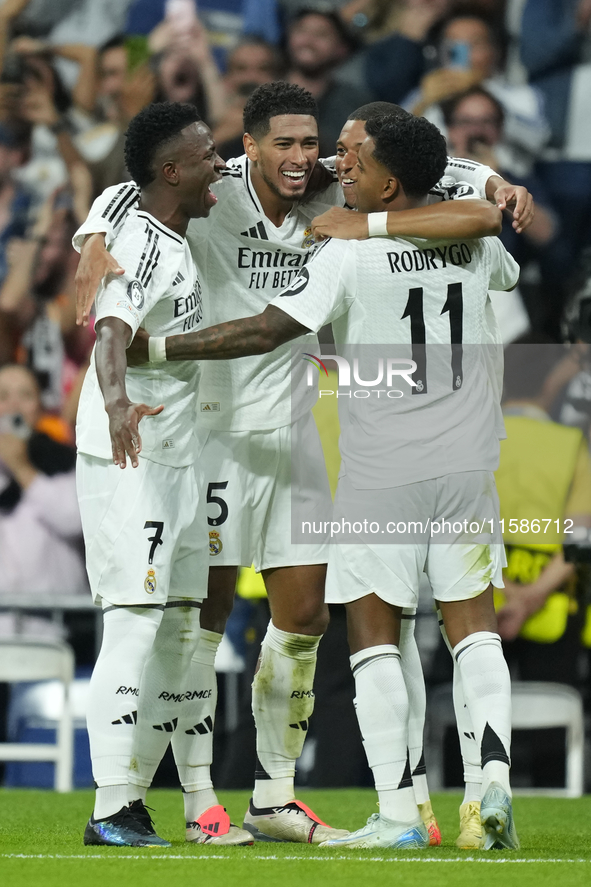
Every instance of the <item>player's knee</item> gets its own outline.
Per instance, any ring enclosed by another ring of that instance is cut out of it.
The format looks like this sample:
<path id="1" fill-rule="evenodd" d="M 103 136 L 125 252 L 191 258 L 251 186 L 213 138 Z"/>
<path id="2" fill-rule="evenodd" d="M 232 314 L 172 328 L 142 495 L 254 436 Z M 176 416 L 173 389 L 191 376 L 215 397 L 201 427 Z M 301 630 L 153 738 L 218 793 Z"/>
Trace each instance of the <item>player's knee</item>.
<path id="1" fill-rule="evenodd" d="M 324 602 L 319 604 L 311 601 L 302 602 L 302 605 L 292 615 L 292 621 L 293 625 L 292 630 L 295 633 L 319 636 L 324 634 L 328 627 L 330 617 L 328 607 Z"/>

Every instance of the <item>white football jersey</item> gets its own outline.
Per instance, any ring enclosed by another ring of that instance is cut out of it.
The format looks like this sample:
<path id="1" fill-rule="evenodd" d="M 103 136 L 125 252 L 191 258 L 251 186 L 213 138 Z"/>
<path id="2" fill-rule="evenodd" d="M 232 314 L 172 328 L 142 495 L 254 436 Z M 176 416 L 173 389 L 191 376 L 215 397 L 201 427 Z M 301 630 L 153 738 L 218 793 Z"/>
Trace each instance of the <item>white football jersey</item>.
<path id="1" fill-rule="evenodd" d="M 343 204 L 342 190 L 336 181 L 314 200 L 294 206 L 280 227 L 275 226 L 265 215 L 252 184 L 249 159 L 244 156 L 229 162 L 220 182 L 212 186 L 219 201 L 208 218 L 192 220 L 187 231 L 187 241 L 206 284 L 208 325 L 259 314 L 299 273 L 310 257 L 312 219 L 336 204 Z M 271 353 L 226 361 L 206 361 L 202 362 L 197 421 L 210 428 L 229 431 L 270 430 L 292 423 L 313 406 L 317 395 L 304 384 L 304 375 L 292 377 L 291 345 L 285 345 Z M 138 200 L 138 186 L 129 183 L 107 189 L 94 203 L 88 218 L 73 239 L 78 249 L 88 233 L 105 232 L 108 246 L 116 237 L 127 212 Z M 434 189 L 432 200 L 461 196 L 485 197 L 484 187 L 493 169 L 451 158 L 440 188 Z M 309 335 L 297 340 L 304 350 L 317 349 L 317 336 Z"/>
<path id="2" fill-rule="evenodd" d="M 488 289 L 508 290 L 516 284 L 520 269 L 496 237 L 456 242 L 376 238 L 366 241 L 328 241 L 317 248 L 314 257 L 291 286 L 271 303 L 314 332 L 331 321 L 340 362 L 338 396 L 341 431 L 340 446 L 344 471 L 356 489 L 375 489 L 402 485 L 457 472 L 497 468 L 501 428 L 497 378 L 490 361 L 491 331 L 488 315 Z M 323 371 L 321 354 L 296 354 L 295 359 L 305 371 L 307 386 L 316 387 Z"/>
<path id="3" fill-rule="evenodd" d="M 118 317 L 130 326 L 130 342 L 140 325 L 153 337 L 180 334 L 203 326 L 203 297 L 200 279 L 186 240 L 163 225 L 147 213 L 132 208 L 126 215 L 112 252 L 125 270 L 123 277 L 110 277 L 97 294 L 97 321 L 106 317 Z M 126 389 L 130 400 L 154 406 L 164 403 L 164 410 L 157 416 L 144 418 L 140 425 L 142 444 L 141 457 L 175 467 L 190 465 L 196 456 L 194 441 L 199 364 L 194 361 L 167 362 L 158 367 L 142 366 L 126 369 Z M 77 445 L 80 452 L 106 459 L 113 458 L 108 419 L 98 381 L 93 350 L 90 366 L 83 384 L 77 418 Z"/>

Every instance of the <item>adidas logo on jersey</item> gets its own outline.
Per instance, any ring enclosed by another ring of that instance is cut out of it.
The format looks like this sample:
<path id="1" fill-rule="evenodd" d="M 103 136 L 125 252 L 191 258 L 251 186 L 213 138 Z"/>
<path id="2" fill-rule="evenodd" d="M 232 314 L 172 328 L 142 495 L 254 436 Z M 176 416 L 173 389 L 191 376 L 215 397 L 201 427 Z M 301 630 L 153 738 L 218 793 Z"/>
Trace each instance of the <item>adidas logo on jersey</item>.
<path id="1" fill-rule="evenodd" d="M 308 729 L 308 722 L 309 721 L 305 720 L 297 723 L 289 724 L 289 727 L 292 728 L 306 732 Z"/>
<path id="2" fill-rule="evenodd" d="M 174 279 L 172 283 L 173 287 L 178 285 L 183 282 L 184 282 L 185 279 L 183 275 L 179 272 Z"/>
<path id="3" fill-rule="evenodd" d="M 268 240 L 269 239 L 262 221 L 259 221 L 256 226 L 252 226 L 252 227 L 245 231 L 241 232 L 241 236 L 248 237 L 256 239 Z"/>
<path id="4" fill-rule="evenodd" d="M 111 723 L 114 725 L 121 725 L 125 724 L 130 725 L 137 723 L 137 709 L 128 714 L 123 715 L 122 718 L 114 720 Z"/>

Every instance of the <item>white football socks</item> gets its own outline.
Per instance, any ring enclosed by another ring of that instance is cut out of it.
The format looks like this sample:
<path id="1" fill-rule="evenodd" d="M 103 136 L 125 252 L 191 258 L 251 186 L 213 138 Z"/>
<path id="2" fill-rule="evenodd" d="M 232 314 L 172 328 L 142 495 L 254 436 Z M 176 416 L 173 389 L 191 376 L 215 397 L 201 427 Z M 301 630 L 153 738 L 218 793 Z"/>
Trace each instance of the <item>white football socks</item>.
<path id="1" fill-rule="evenodd" d="M 401 658 L 401 667 L 409 699 L 408 742 L 409 758 L 413 784 L 417 804 L 429 802 L 429 795 L 423 749 L 424 730 L 426 709 L 426 692 L 423 671 L 419 653 L 415 638 L 415 616 L 402 615 L 399 647 Z"/>
<path id="2" fill-rule="evenodd" d="M 161 609 L 117 607 L 111 609 L 107 606 L 103 615 L 103 638 L 100 653 L 94 668 L 90 683 L 87 718 L 87 725 L 90 742 L 93 775 L 97 788 L 94 819 L 104 819 L 116 813 L 128 803 L 128 775 L 139 706 L 141 677 L 151 652 L 163 613 Z"/>
<path id="3" fill-rule="evenodd" d="M 186 822 L 193 822 L 209 808 L 218 804 L 218 799 L 213 789 L 210 770 L 213 757 L 213 736 L 217 698 L 217 682 L 214 664 L 217 651 L 223 635 L 201 628 L 197 647 L 192 658 L 187 686 L 193 687 L 198 695 L 183 706 L 177 729 L 172 737 L 172 748 L 182 787 Z"/>
<path id="4" fill-rule="evenodd" d="M 171 599 L 166 605 L 163 617 L 155 638 L 151 654 L 144 670 L 140 687 L 141 703 L 138 709 L 138 719 L 135 733 L 129 772 L 129 800 L 145 799 L 146 791 L 151 784 L 155 773 L 177 728 L 180 716 L 187 705 L 191 705 L 196 689 L 188 680 L 192 656 L 198 643 L 200 610 L 196 602 Z"/>
<path id="5" fill-rule="evenodd" d="M 258 808 L 276 807 L 294 800 L 294 786 L 295 764 L 302 751 L 314 705 L 313 685 L 318 647 L 321 637 L 291 633 L 280 630 L 270 622 L 262 644 L 259 666 L 254 678 L 252 703 L 257 733 L 257 769 L 252 803 Z"/>
<path id="6" fill-rule="evenodd" d="M 482 774 L 479 744 L 476 740 L 468 708 L 465 702 L 460 670 L 456 663 L 447 635 L 440 609 L 437 612 L 441 634 L 453 660 L 453 702 L 463 766 L 464 792 L 463 804 L 473 801 L 480 801 L 482 789 Z"/>
<path id="7" fill-rule="evenodd" d="M 355 707 L 369 766 L 372 770 L 379 800 L 380 814 L 388 819 L 404 823 L 416 822 L 419 816 L 412 780 L 408 755 L 408 731 L 409 701 L 401 666 L 399 648 L 393 645 L 378 645 L 355 653 L 350 658 L 356 688 Z"/>
<path id="8" fill-rule="evenodd" d="M 479 749 L 482 768 L 482 796 L 486 791 L 491 781 L 497 781 L 510 794 L 509 780 L 511 732 L 511 692 L 509 671 L 503 655 L 500 636 L 496 633 L 481 631 L 468 636 L 453 648 L 454 663 L 460 672 L 464 698 Z"/>

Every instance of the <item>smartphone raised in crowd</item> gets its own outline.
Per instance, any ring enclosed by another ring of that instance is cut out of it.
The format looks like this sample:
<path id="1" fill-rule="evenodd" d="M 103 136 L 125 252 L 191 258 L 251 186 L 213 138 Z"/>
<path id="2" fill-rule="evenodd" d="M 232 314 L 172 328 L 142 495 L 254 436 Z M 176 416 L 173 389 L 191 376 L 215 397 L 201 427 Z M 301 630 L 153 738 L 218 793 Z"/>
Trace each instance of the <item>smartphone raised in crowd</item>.
<path id="1" fill-rule="evenodd" d="M 445 67 L 452 68 L 459 70 L 468 70 L 470 67 L 471 48 L 469 43 L 461 41 L 446 41 L 443 48 L 443 63 Z"/>
<path id="2" fill-rule="evenodd" d="M 166 0 L 165 9 L 165 18 L 170 23 L 174 30 L 180 33 L 189 30 L 197 18 L 197 5 L 196 0 Z"/>

